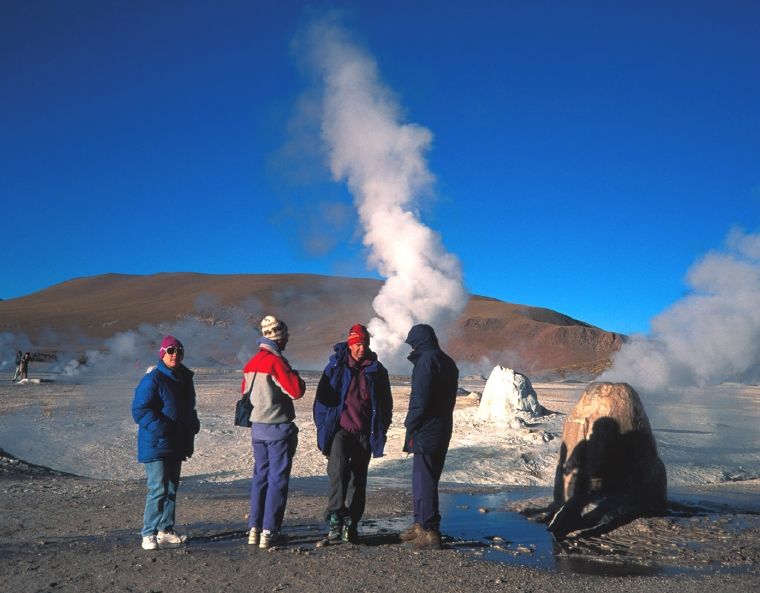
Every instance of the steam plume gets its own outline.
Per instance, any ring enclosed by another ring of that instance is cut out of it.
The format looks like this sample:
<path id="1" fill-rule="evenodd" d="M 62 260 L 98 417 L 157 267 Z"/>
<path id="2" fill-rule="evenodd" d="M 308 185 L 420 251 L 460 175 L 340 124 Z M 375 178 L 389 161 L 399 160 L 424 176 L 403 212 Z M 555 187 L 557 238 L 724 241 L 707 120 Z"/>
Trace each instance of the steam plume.
<path id="1" fill-rule="evenodd" d="M 668 387 L 713 385 L 725 382 L 754 383 L 760 381 L 760 235 L 751 235 L 735 229 L 729 234 L 724 250 L 709 253 L 688 271 L 687 280 L 693 291 L 653 320 L 651 337 L 636 336 L 615 355 L 613 368 L 602 376 L 602 380 L 626 381 L 644 390 L 655 391 Z"/>
<path id="2" fill-rule="evenodd" d="M 363 243 L 369 249 L 368 262 L 387 280 L 372 304 L 377 316 L 369 322 L 374 348 L 390 364 L 398 363 L 407 332 L 414 323 L 424 322 L 442 328 L 458 317 L 466 304 L 467 296 L 458 259 L 446 251 L 438 234 L 420 222 L 415 209 L 418 197 L 431 189 L 434 178 L 427 168 L 425 155 L 433 139 L 430 130 L 414 124 L 402 123 L 401 110 L 391 92 L 380 80 L 374 60 L 349 40 L 344 30 L 331 19 L 324 19 L 313 24 L 305 36 L 304 51 L 319 79 L 322 90 L 321 134 L 327 149 L 330 170 L 335 180 L 346 181 L 354 199 L 364 233 Z"/>

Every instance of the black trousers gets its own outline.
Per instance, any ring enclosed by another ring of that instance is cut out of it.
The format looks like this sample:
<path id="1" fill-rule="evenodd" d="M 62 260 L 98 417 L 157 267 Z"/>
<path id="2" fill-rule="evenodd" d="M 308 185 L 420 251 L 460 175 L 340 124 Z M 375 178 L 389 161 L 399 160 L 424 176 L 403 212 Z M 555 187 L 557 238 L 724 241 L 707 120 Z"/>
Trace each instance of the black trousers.
<path id="1" fill-rule="evenodd" d="M 357 435 L 340 428 L 333 439 L 328 462 L 327 471 L 330 482 L 330 492 L 328 500 L 327 513 L 328 519 L 330 514 L 335 513 L 342 517 L 350 517 L 355 525 L 361 520 L 365 509 L 368 468 L 371 456 L 368 436 L 363 434 Z"/>

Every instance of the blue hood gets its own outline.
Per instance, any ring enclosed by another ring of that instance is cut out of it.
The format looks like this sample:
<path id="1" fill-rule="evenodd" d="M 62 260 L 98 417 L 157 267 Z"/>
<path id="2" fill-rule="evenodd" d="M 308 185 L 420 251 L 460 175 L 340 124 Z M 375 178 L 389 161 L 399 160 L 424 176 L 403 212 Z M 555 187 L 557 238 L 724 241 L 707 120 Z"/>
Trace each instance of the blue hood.
<path id="1" fill-rule="evenodd" d="M 432 327 L 426 324 L 418 324 L 411 328 L 405 342 L 412 347 L 413 350 L 422 349 L 440 349 L 437 337 Z"/>

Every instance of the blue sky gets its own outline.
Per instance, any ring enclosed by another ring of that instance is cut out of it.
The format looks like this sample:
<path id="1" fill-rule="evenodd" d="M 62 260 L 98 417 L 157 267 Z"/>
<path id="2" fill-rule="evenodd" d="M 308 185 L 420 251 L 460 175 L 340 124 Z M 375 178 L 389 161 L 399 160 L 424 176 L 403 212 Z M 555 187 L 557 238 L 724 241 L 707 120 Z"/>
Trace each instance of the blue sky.
<path id="1" fill-rule="evenodd" d="M 343 184 L 332 182 L 317 148 L 292 142 L 298 104 L 310 84 L 291 48 L 295 34 L 327 7 L 340 9 L 345 29 L 376 60 L 382 81 L 394 91 L 408 121 L 428 128 L 434 136 L 427 166 L 436 177 L 435 196 L 421 200 L 421 217 L 460 259 L 469 291 L 507 301 L 551 308 L 606 329 L 628 333 L 647 331 L 649 320 L 684 295 L 686 270 L 712 249 L 719 249 L 732 228 L 760 232 L 760 4 L 756 2 L 620 2 L 524 1 L 306 3 L 289 1 L 5 1 L 0 4 L 0 185 L 5 219 L 0 241 L 0 298 L 16 298 L 71 278 L 111 272 L 143 274 L 174 270 L 216 273 L 313 273 L 377 277 L 367 266 L 351 198 Z"/>

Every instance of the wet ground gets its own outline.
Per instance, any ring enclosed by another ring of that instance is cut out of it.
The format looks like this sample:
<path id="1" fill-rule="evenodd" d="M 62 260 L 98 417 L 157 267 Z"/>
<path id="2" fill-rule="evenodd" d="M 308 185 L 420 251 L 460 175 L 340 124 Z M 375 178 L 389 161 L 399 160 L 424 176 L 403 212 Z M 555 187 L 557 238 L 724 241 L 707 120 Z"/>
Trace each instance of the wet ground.
<path id="1" fill-rule="evenodd" d="M 369 498 L 361 545 L 342 544 L 320 548 L 316 544 L 324 536 L 325 481 L 310 479 L 294 479 L 284 525 L 292 540 L 281 549 L 266 552 L 246 545 L 247 481 L 222 483 L 193 478 L 182 482 L 178 506 L 178 529 L 191 536 L 186 547 L 147 553 L 139 548 L 139 528 L 144 496 L 143 481 L 96 480 L 67 475 L 0 456 L 0 582 L 8 592 L 109 591 L 197 592 L 216 591 L 297 591 L 304 593 L 355 591 L 421 593 L 425 591 L 449 593 L 506 587 L 515 591 L 602 591 L 606 593 L 676 591 L 695 593 L 752 591 L 760 576 L 760 522 L 757 514 L 716 506 L 683 510 L 666 517 L 639 519 L 598 538 L 555 546 L 542 524 L 527 520 L 516 508 L 541 501 L 546 489 L 470 491 L 457 487 L 441 493 L 445 547 L 439 552 L 416 553 L 400 543 L 396 534 L 410 523 L 411 500 L 407 491 L 374 483 Z"/>

